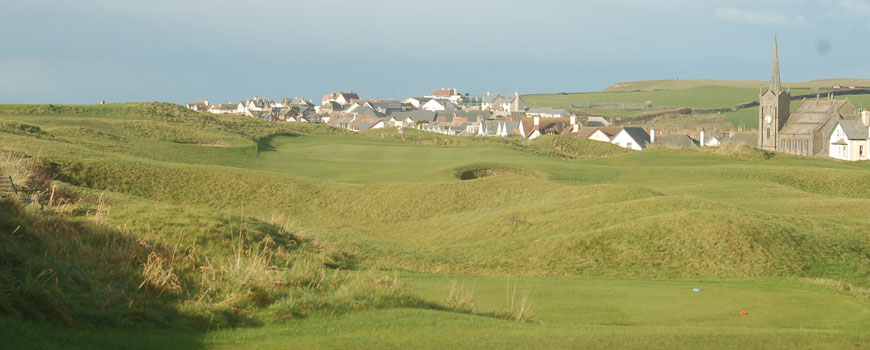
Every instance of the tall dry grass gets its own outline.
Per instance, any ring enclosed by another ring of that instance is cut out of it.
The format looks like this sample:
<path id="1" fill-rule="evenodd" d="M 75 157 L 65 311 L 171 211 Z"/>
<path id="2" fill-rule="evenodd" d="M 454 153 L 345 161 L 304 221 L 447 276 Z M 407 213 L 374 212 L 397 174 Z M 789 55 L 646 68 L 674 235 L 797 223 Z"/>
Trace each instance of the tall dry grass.
<path id="1" fill-rule="evenodd" d="M 28 186 L 35 177 L 35 173 L 32 161 L 25 157 L 12 151 L 6 150 L 0 150 L 0 176 L 6 176 L 10 177 L 16 186 Z"/>

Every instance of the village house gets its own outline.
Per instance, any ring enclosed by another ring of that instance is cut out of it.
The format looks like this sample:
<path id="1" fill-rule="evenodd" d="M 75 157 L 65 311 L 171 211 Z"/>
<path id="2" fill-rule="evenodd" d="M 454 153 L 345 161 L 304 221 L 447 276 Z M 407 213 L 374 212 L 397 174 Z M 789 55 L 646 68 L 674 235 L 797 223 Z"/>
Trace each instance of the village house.
<path id="1" fill-rule="evenodd" d="M 429 98 L 419 97 L 411 97 L 402 101 L 403 104 L 408 104 L 412 106 L 417 109 L 422 109 L 421 107 L 426 103 L 433 99 Z"/>
<path id="2" fill-rule="evenodd" d="M 394 112 L 389 114 L 388 117 L 397 120 L 411 120 L 411 125 L 416 125 L 427 124 L 435 121 L 437 114 L 436 112 L 427 111 L 419 110 L 410 111 Z"/>
<path id="3" fill-rule="evenodd" d="M 322 99 L 322 106 L 330 102 L 335 102 L 342 106 L 352 103 L 360 99 L 359 95 L 353 92 L 344 92 L 338 91 L 340 92 L 329 94 L 324 95 Z"/>
<path id="4" fill-rule="evenodd" d="M 622 129 L 621 127 L 598 127 L 586 138 L 597 141 L 606 142 L 611 142 L 614 138 Z"/>
<path id="5" fill-rule="evenodd" d="M 240 114 L 238 110 L 238 105 L 229 101 L 228 103 L 220 104 L 216 106 L 211 107 L 207 112 L 214 114 Z"/>
<path id="6" fill-rule="evenodd" d="M 206 112 L 213 108 L 214 106 L 210 104 L 207 100 L 202 100 L 191 104 L 187 104 L 186 107 L 189 109 L 196 111 L 202 112 Z"/>
<path id="7" fill-rule="evenodd" d="M 531 117 L 538 116 L 544 118 L 566 118 L 572 116 L 570 112 L 564 109 L 542 108 L 533 108 L 526 111 L 526 115 Z"/>
<path id="8" fill-rule="evenodd" d="M 263 111 L 270 108 L 274 106 L 274 101 L 266 99 L 255 96 L 256 97 L 250 98 L 243 102 L 244 113 L 252 112 L 256 112 Z"/>
<path id="9" fill-rule="evenodd" d="M 431 99 L 420 107 L 422 110 L 438 112 L 438 111 L 455 110 L 459 108 L 456 104 L 448 100 L 436 99 Z"/>
<path id="10" fill-rule="evenodd" d="M 403 102 L 396 100 L 370 100 L 366 101 L 368 105 L 374 109 L 379 113 L 383 115 L 387 115 L 393 112 L 398 111 L 403 111 Z"/>
<path id="11" fill-rule="evenodd" d="M 837 122 L 829 137 L 829 151 L 828 156 L 833 158 L 850 161 L 868 160 L 868 151 L 870 151 L 870 110 L 864 109 L 861 113 L 861 120 L 842 120 Z"/>
<path id="12" fill-rule="evenodd" d="M 379 117 L 384 116 L 376 110 L 367 102 L 360 103 L 356 102 L 347 106 L 342 112 L 342 114 L 355 114 L 372 116 Z"/>
<path id="13" fill-rule="evenodd" d="M 453 88 L 454 89 L 443 89 L 437 90 L 423 97 L 425 98 L 443 100 L 449 101 L 456 105 L 460 105 L 463 98 L 463 95 L 459 93 L 457 89 Z"/>
<path id="14" fill-rule="evenodd" d="M 316 107 L 316 112 L 319 114 L 328 114 L 326 115 L 341 114 L 344 109 L 344 107 L 338 103 L 333 101 L 328 101 L 330 102 L 326 102 L 320 106 Z"/>
<path id="15" fill-rule="evenodd" d="M 645 149 L 650 143 L 650 136 L 643 128 L 637 127 L 624 127 L 613 139 L 611 143 L 619 146 L 625 148 L 639 151 Z"/>
<path id="16" fill-rule="evenodd" d="M 501 100 L 502 96 L 497 94 L 493 95 L 488 91 L 486 95 L 481 99 L 480 110 L 494 110 L 496 105 L 497 101 Z"/>
<path id="17" fill-rule="evenodd" d="M 520 121 L 518 134 L 524 138 L 529 139 L 534 139 L 542 135 L 553 135 L 562 134 L 570 131 L 572 127 L 566 119 L 567 118 L 553 118 L 543 119 L 538 116 L 528 118 L 522 118 Z"/>
<path id="18" fill-rule="evenodd" d="M 494 112 L 498 115 L 508 115 L 512 113 L 525 113 L 526 107 L 524 102 L 517 91 L 513 96 L 503 97 L 498 100 L 493 104 L 495 105 Z"/>

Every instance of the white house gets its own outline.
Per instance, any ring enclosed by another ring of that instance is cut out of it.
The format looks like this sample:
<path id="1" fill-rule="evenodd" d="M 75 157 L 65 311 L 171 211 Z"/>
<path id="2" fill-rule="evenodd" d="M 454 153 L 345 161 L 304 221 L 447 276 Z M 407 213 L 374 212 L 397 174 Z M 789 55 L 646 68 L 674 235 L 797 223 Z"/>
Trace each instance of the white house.
<path id="1" fill-rule="evenodd" d="M 601 127 L 603 128 L 598 128 L 587 137 L 587 139 L 604 142 L 611 142 L 614 138 L 622 129 L 618 127 Z"/>
<path id="2" fill-rule="evenodd" d="M 544 118 L 566 118 L 572 116 L 570 112 L 564 109 L 542 108 L 535 108 L 527 111 L 526 114 L 528 116 L 533 116 L 531 117 L 538 116 Z"/>
<path id="3" fill-rule="evenodd" d="M 402 101 L 403 104 L 409 104 L 413 106 L 414 108 L 421 109 L 421 106 L 428 102 L 429 102 L 430 98 L 416 97 L 411 97 Z"/>
<path id="4" fill-rule="evenodd" d="M 326 94 L 322 99 L 322 105 L 326 105 L 330 102 L 335 102 L 343 106 L 356 100 L 360 100 L 359 95 L 353 92 L 340 92 L 330 94 Z"/>
<path id="5" fill-rule="evenodd" d="M 433 92 L 428 95 L 424 96 L 426 98 L 447 100 L 455 104 L 459 104 L 461 102 L 463 95 L 460 94 L 456 88 L 451 89 L 443 89 L 437 90 Z"/>
<path id="6" fill-rule="evenodd" d="M 495 102 L 497 112 L 501 112 L 506 114 L 520 112 L 525 112 L 526 106 L 524 102 L 516 91 L 514 96 L 503 97 L 499 100 Z"/>
<path id="7" fill-rule="evenodd" d="M 419 108 L 426 111 L 431 111 L 438 112 L 436 111 L 454 110 L 458 108 L 454 103 L 447 100 L 432 99 L 427 102 Z"/>
<path id="8" fill-rule="evenodd" d="M 481 110 L 492 110 L 496 108 L 496 102 L 502 99 L 502 96 L 497 94 L 494 95 L 489 92 L 488 91 L 486 95 L 481 101 Z"/>
<path id="9" fill-rule="evenodd" d="M 274 102 L 273 101 L 255 96 L 255 97 L 247 99 L 247 100 L 239 104 L 243 105 L 245 115 L 251 112 L 258 112 L 263 111 L 274 106 Z"/>
<path id="10" fill-rule="evenodd" d="M 837 122 L 829 137 L 829 157 L 849 161 L 868 160 L 868 148 L 870 148 L 870 141 L 867 140 L 870 135 L 870 118 L 870 112 L 864 111 L 861 116 L 869 115 L 861 121 L 853 120 L 842 120 Z"/>
<path id="11" fill-rule="evenodd" d="M 519 131 L 520 135 L 527 139 L 531 140 L 541 136 L 540 125 L 540 117 L 532 117 L 532 122 L 533 123 L 529 124 L 526 119 L 521 120 L 519 124 Z"/>
<path id="12" fill-rule="evenodd" d="M 208 111 L 209 113 L 216 114 L 239 114 L 238 110 L 238 106 L 235 104 L 230 102 L 230 103 L 221 104 L 216 106 L 212 106 Z"/>
<path id="13" fill-rule="evenodd" d="M 214 106 L 210 104 L 207 100 L 202 100 L 191 104 L 187 104 L 186 107 L 191 110 L 205 112 L 210 110 Z"/>
<path id="14" fill-rule="evenodd" d="M 637 127 L 625 127 L 615 136 L 611 142 L 612 143 L 624 148 L 636 150 L 643 150 L 650 144 L 650 136 L 643 128 Z"/>

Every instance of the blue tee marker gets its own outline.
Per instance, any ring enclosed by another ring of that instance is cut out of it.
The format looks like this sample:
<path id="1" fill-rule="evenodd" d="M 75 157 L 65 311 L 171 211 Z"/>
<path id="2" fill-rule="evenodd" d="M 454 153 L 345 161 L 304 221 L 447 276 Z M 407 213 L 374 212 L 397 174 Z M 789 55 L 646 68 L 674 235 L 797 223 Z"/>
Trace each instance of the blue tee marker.
<path id="1" fill-rule="evenodd" d="M 694 292 L 699 292 L 702 290 L 698 288 L 694 288 L 693 291 Z"/>

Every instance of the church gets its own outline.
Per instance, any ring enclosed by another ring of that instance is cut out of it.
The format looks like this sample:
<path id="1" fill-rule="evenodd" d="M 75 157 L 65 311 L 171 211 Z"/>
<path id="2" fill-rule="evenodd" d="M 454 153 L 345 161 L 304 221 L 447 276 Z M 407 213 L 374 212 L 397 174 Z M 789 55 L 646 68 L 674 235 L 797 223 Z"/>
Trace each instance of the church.
<path id="1" fill-rule="evenodd" d="M 758 147 L 765 150 L 783 152 L 799 155 L 810 155 L 829 156 L 829 135 L 840 120 L 857 120 L 857 109 L 847 100 L 835 100 L 830 93 L 825 100 L 817 96 L 814 100 L 804 99 L 796 109 L 792 112 L 790 105 L 791 97 L 790 92 L 782 90 L 779 66 L 777 42 L 775 40 L 772 67 L 769 89 L 759 95 L 759 122 Z"/>

